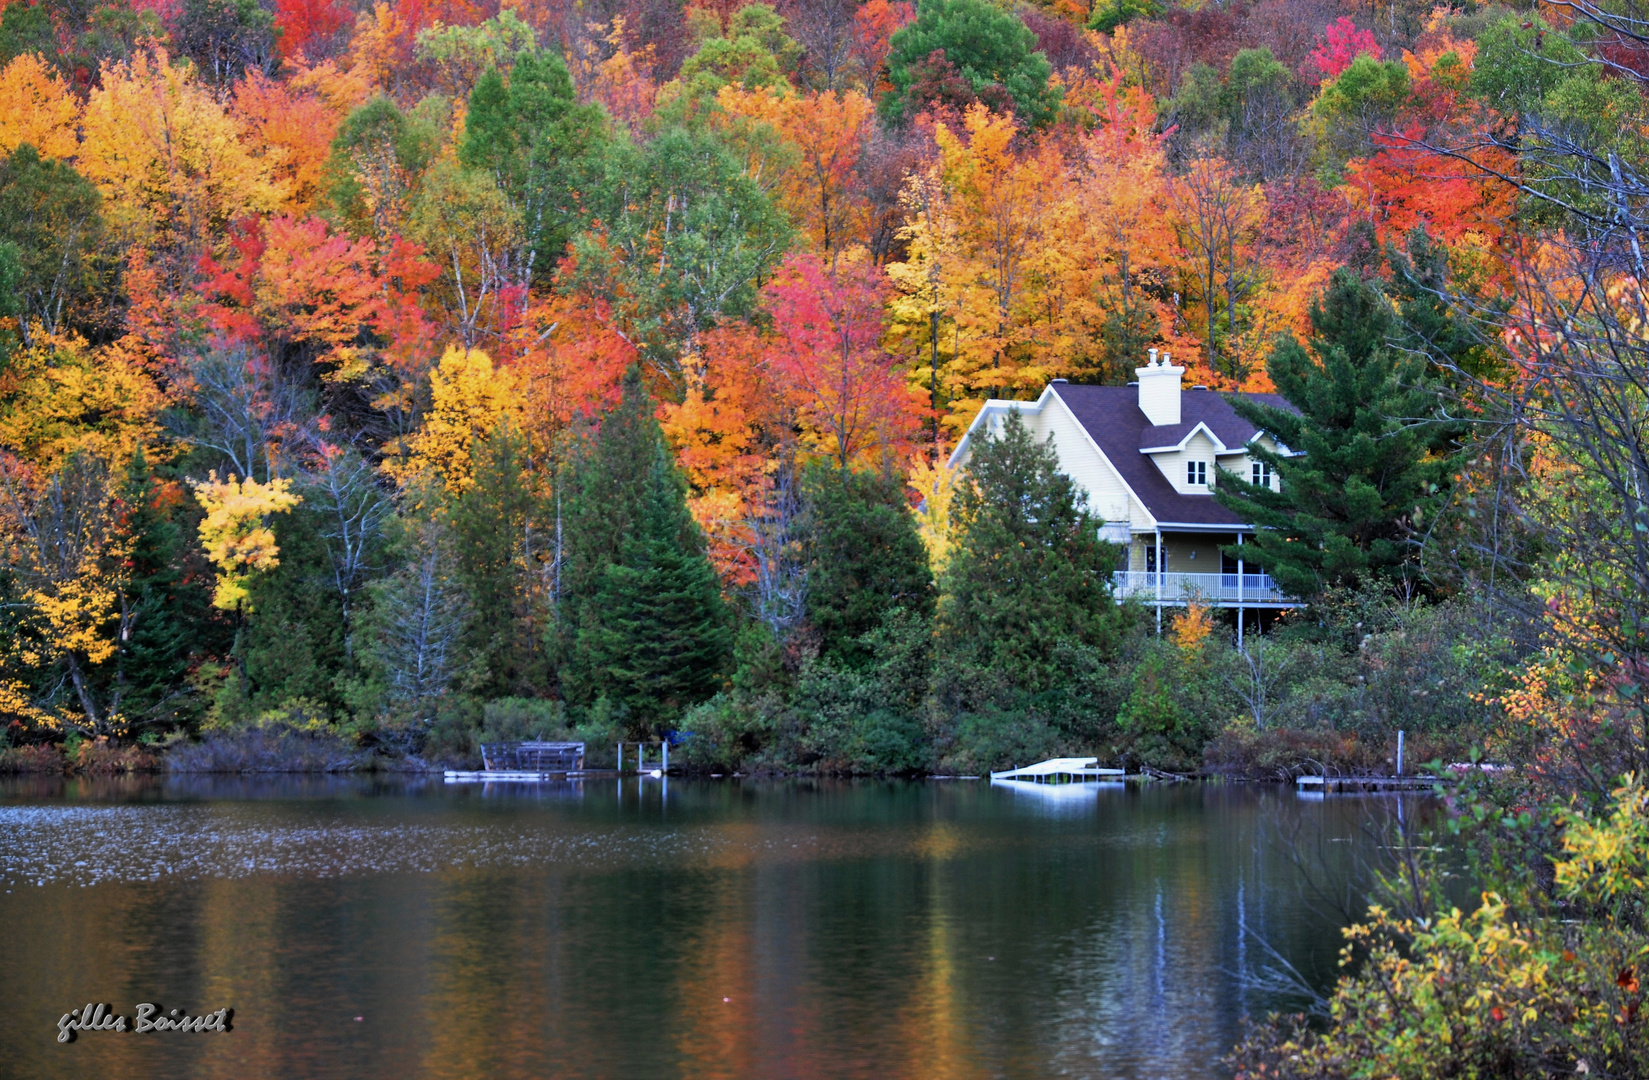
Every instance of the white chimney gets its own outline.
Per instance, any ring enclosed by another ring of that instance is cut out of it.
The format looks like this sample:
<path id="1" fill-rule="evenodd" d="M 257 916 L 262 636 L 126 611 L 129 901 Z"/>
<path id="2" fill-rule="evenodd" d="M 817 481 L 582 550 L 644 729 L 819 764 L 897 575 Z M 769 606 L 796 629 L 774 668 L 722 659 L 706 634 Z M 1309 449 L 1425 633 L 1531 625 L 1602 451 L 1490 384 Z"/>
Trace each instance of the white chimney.
<path id="1" fill-rule="evenodd" d="M 1165 351 L 1158 360 L 1158 349 L 1152 347 L 1147 365 L 1137 370 L 1139 406 L 1153 426 L 1178 425 L 1181 421 L 1181 381 L 1185 368 L 1172 366 L 1169 355 Z"/>

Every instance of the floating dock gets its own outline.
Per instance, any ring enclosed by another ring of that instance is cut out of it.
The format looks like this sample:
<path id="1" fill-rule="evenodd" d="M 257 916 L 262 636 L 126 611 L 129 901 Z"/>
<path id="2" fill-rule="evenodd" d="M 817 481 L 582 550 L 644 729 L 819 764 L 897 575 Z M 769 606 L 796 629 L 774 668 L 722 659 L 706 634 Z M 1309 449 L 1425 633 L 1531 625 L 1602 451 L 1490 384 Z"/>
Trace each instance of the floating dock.
<path id="1" fill-rule="evenodd" d="M 1378 776 L 1327 776 L 1303 775 L 1296 778 L 1297 790 L 1303 793 L 1429 792 L 1446 780 L 1431 775 Z"/>
<path id="2" fill-rule="evenodd" d="M 1098 768 L 1098 757 L 1084 758 L 1065 758 L 1051 759 L 1026 767 L 990 773 L 991 781 L 1004 780 L 1041 783 L 1066 783 L 1124 777 L 1125 769 Z"/>
<path id="3" fill-rule="evenodd" d="M 608 779 L 626 777 L 657 778 L 666 775 L 662 769 L 654 768 L 646 771 L 603 769 L 588 769 L 572 771 L 542 771 L 498 769 L 490 770 L 444 770 L 444 780 L 448 783 L 489 783 L 493 782 L 514 783 L 528 783 L 594 779 Z"/>

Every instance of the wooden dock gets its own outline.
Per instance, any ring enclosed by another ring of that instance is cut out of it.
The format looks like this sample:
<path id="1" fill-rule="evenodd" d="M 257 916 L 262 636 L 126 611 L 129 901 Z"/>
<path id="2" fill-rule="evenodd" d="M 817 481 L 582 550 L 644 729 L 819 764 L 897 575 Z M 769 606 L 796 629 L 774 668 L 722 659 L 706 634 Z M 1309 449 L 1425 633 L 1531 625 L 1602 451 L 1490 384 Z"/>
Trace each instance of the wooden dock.
<path id="1" fill-rule="evenodd" d="M 1303 775 L 1296 778 L 1297 791 L 1306 793 L 1430 792 L 1446 780 L 1431 775 L 1373 776 L 1335 776 Z"/>

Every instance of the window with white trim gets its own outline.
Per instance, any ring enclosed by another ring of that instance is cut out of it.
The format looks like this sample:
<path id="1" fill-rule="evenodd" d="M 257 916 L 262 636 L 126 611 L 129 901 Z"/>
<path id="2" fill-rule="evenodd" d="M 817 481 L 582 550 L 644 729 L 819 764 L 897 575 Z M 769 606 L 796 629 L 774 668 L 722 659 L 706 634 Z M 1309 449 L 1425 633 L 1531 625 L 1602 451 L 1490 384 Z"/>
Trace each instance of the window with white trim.
<path id="1" fill-rule="evenodd" d="M 1251 483 L 1256 486 L 1263 486 L 1268 488 L 1272 487 L 1272 469 L 1269 464 L 1262 462 L 1251 462 Z"/>
<path id="2" fill-rule="evenodd" d="M 1187 461 L 1187 486 L 1206 486 L 1208 481 L 1207 463 L 1203 461 Z"/>

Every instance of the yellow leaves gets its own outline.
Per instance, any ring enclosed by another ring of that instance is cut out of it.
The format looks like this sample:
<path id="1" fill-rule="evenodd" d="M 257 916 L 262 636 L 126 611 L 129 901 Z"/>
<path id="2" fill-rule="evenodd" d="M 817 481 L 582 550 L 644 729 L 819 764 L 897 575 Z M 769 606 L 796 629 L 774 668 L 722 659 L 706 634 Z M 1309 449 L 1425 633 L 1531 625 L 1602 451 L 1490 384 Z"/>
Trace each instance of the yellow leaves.
<path id="1" fill-rule="evenodd" d="M 75 126 L 79 115 L 79 108 L 69 89 L 36 54 L 16 56 L 0 73 L 0 155 L 9 154 L 23 143 L 33 145 L 43 158 L 69 158 L 76 150 Z"/>
<path id="2" fill-rule="evenodd" d="M 1556 880 L 1562 894 L 1572 898 L 1584 892 L 1608 903 L 1624 895 L 1642 895 L 1649 887 L 1649 794 L 1637 776 L 1629 775 L 1613 793 L 1613 806 L 1609 815 L 1595 821 L 1577 813 L 1567 815 L 1563 844 L 1566 857 L 1555 862 Z"/>
<path id="3" fill-rule="evenodd" d="M 74 452 L 88 453 L 114 468 L 129 460 L 140 445 L 153 457 L 160 431 L 157 416 L 165 403 L 162 394 L 146 367 L 124 340 L 95 350 L 81 341 L 52 340 L 14 357 L 10 388 L 0 399 L 0 446 L 14 451 L 27 462 L 52 472 Z"/>
<path id="4" fill-rule="evenodd" d="M 221 482 L 214 470 L 207 481 L 194 483 L 196 499 L 207 512 L 198 529 L 207 557 L 219 570 L 213 604 L 220 609 L 231 610 L 243 606 L 250 611 L 248 585 L 253 574 L 279 566 L 279 550 L 273 531 L 267 523 L 269 515 L 288 512 L 302 501 L 300 496 L 290 492 L 290 480 L 277 478 L 263 485 L 250 478 L 239 482 L 233 474 Z"/>
<path id="5" fill-rule="evenodd" d="M 75 576 L 50 590 L 32 589 L 24 591 L 24 600 L 49 629 L 50 639 L 55 649 L 83 655 L 88 663 L 95 665 L 111 657 L 116 650 L 116 643 L 104 635 L 102 628 L 114 614 L 117 600 L 117 590 L 113 581 L 97 572 L 96 558 L 88 558 L 85 564 L 77 568 Z"/>
<path id="6" fill-rule="evenodd" d="M 113 228 L 125 243 L 148 245 L 169 240 L 173 230 L 192 230 L 204 225 L 220 227 L 244 213 L 273 211 L 283 202 L 285 191 L 269 177 L 279 155 L 274 149 L 259 157 L 241 140 L 241 127 L 207 89 L 188 80 L 184 69 L 171 65 L 165 52 L 158 48 L 120 64 L 106 63 L 85 110 L 78 168 L 106 195 L 105 212 Z"/>
<path id="7" fill-rule="evenodd" d="M 505 421 L 518 419 L 522 402 L 513 375 L 508 369 L 495 369 L 487 353 L 450 345 L 431 375 L 432 405 L 421 428 L 408 439 L 403 454 L 386 458 L 383 468 L 404 485 L 429 469 L 450 494 L 469 489 L 472 483 L 471 448 Z"/>
<path id="8" fill-rule="evenodd" d="M 1182 652 L 1189 653 L 1199 651 L 1213 631 L 1213 622 L 1207 605 L 1194 599 L 1189 601 L 1184 612 L 1174 617 L 1171 630 L 1171 637 L 1174 643 Z"/>
<path id="9" fill-rule="evenodd" d="M 910 466 L 909 485 L 921 495 L 923 500 L 916 514 L 919 535 L 927 551 L 930 565 L 936 577 L 946 568 L 953 545 L 950 511 L 955 492 L 956 472 L 942 459 L 931 461 L 919 456 Z"/>

